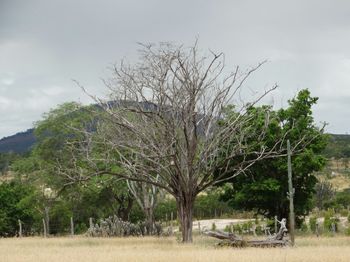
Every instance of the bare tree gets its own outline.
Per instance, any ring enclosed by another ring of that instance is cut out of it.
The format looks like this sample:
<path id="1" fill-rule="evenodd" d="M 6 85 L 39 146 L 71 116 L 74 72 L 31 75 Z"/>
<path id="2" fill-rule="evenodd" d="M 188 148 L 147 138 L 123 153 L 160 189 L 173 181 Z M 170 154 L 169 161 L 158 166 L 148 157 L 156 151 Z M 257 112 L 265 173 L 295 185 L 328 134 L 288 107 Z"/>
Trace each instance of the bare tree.
<path id="1" fill-rule="evenodd" d="M 319 181 L 315 186 L 315 199 L 316 205 L 321 211 L 324 207 L 324 203 L 327 201 L 332 200 L 335 195 L 336 191 L 333 187 L 331 183 L 327 181 Z"/>
<path id="2" fill-rule="evenodd" d="M 95 170 L 94 175 L 111 174 L 133 181 L 151 184 L 164 190 L 173 196 L 176 200 L 183 242 L 192 242 L 192 222 L 194 201 L 198 194 L 209 187 L 243 173 L 257 161 L 282 154 L 284 137 L 278 140 L 274 146 L 268 148 L 259 142 L 263 141 L 270 121 L 268 106 L 264 115 L 265 124 L 258 128 L 254 125 L 255 117 L 248 111 L 278 85 L 273 86 L 262 94 L 254 97 L 246 104 L 241 98 L 241 89 L 249 77 L 265 63 L 263 62 L 252 68 L 244 70 L 237 66 L 231 73 L 226 74 L 224 55 L 211 52 L 209 56 L 199 55 L 197 44 L 190 48 L 163 43 L 159 45 L 142 45 L 140 60 L 136 65 L 129 65 L 123 62 L 113 68 L 113 77 L 105 82 L 111 95 L 104 99 L 94 97 L 104 112 L 99 119 L 97 130 L 92 135 L 88 135 L 84 145 L 79 147 L 89 166 Z M 236 114 L 225 115 L 225 110 L 230 105 L 234 105 Z M 295 150 L 307 141 L 302 138 L 291 148 Z M 93 154 L 93 148 L 104 148 L 99 155 Z M 214 171 L 220 168 L 220 175 L 215 176 Z M 220 125 L 221 119 L 225 119 L 225 125 Z M 78 179 L 87 179 L 80 173 Z M 119 164 L 121 169 L 111 168 Z M 232 175 L 228 177 L 226 170 Z M 254 139 L 254 146 L 250 146 Z M 226 144 L 231 146 L 221 147 Z"/>

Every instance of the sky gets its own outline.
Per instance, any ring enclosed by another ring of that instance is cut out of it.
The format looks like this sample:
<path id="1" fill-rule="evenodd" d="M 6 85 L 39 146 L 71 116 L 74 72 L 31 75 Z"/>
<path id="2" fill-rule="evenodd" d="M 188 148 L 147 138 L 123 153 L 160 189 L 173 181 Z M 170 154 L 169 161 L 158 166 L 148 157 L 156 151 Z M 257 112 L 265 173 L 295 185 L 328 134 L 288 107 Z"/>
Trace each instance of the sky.
<path id="1" fill-rule="evenodd" d="M 137 57 L 138 43 L 172 42 L 190 47 L 198 37 L 199 45 L 203 53 L 211 49 L 225 54 L 227 66 L 234 68 L 237 64 L 244 68 L 252 66 L 266 59 L 269 62 L 253 75 L 246 88 L 255 92 L 262 92 L 274 84 L 278 84 L 278 89 L 270 95 L 267 102 L 277 107 L 286 107 L 288 99 L 296 95 L 299 90 L 308 88 L 313 96 L 319 97 L 318 104 L 313 108 L 316 123 L 328 122 L 327 131 L 333 133 L 346 133 L 350 131 L 349 111 L 350 89 L 350 1 L 344 0 L 263 0 L 147 0 L 90 0 L 0 0 L 0 138 L 31 128 L 35 122 L 41 119 L 44 113 L 64 102 L 77 101 L 87 104 L 93 101 L 76 85 L 73 79 L 79 81 L 92 95 L 103 96 L 107 92 L 101 80 L 110 76 L 109 66 L 123 59 L 134 61 Z"/>

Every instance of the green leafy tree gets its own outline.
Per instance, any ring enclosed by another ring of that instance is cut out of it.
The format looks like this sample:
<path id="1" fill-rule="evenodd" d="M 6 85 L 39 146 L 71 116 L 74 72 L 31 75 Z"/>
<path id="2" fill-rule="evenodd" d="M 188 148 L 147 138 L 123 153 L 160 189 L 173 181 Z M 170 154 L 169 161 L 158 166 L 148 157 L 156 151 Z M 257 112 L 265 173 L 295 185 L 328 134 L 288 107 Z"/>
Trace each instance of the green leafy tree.
<path id="1" fill-rule="evenodd" d="M 294 198 L 295 212 L 297 217 L 307 214 L 312 207 L 312 198 L 317 180 L 313 172 L 323 169 L 326 161 L 324 157 L 320 155 L 327 143 L 328 136 L 323 133 L 323 128 L 316 127 L 312 114 L 312 106 L 316 104 L 318 98 L 311 97 L 309 90 L 301 90 L 296 97 L 289 101 L 289 108 L 269 112 L 272 119 L 263 142 L 268 148 L 274 141 L 284 137 L 285 142 L 288 138 L 293 143 L 297 141 L 307 140 L 310 141 L 300 152 L 292 156 L 293 181 L 293 185 L 295 189 L 295 200 Z M 225 192 L 221 198 L 227 201 L 235 208 L 239 209 L 254 210 L 258 213 L 273 218 L 276 214 L 279 218 L 288 217 L 289 207 L 287 195 L 288 189 L 287 164 L 286 158 L 271 158 L 256 163 L 245 175 L 232 178 L 230 183 L 225 185 Z M 259 112 L 261 108 L 252 108 L 250 114 L 256 117 L 256 125 L 263 125 Z"/>
<path id="2" fill-rule="evenodd" d="M 18 181 L 13 181 L 0 184 L 0 236 L 13 236 L 17 234 L 18 230 L 18 220 L 22 221 L 24 228 L 24 233 L 30 232 L 35 221 L 35 215 L 33 210 L 27 208 L 21 205 L 21 201 L 25 198 L 31 196 L 34 192 L 33 188 L 29 186 Z"/>
<path id="3" fill-rule="evenodd" d="M 9 153 L 0 153 L 0 175 L 2 175 L 9 171 L 9 168 L 14 161 L 20 157 L 19 155 L 11 152 Z"/>
<path id="4" fill-rule="evenodd" d="M 42 120 L 36 123 L 34 132 L 37 142 L 30 154 L 17 160 L 12 166 L 12 170 L 24 176 L 28 182 L 36 186 L 39 193 L 24 204 L 38 210 L 42 213 L 45 205 L 42 195 L 42 187 L 52 187 L 58 196 L 50 204 L 50 222 L 56 225 L 57 233 L 66 226 L 73 211 L 75 222 L 82 225 L 88 222 L 89 217 L 100 218 L 116 214 L 123 220 L 128 220 L 135 198 L 130 194 L 125 180 L 117 179 L 107 174 L 97 177 L 93 176 L 88 179 L 70 179 L 70 172 L 73 170 L 81 173 L 93 171 L 88 170 L 89 165 L 82 159 L 78 158 L 83 149 L 79 147 L 80 143 L 85 137 L 85 131 L 95 131 L 100 112 L 95 109 L 93 114 L 90 107 L 83 107 L 77 103 L 72 102 L 63 104 L 45 114 Z M 94 153 L 97 157 L 105 149 L 96 147 Z M 67 216 L 55 216 L 60 213 Z"/>

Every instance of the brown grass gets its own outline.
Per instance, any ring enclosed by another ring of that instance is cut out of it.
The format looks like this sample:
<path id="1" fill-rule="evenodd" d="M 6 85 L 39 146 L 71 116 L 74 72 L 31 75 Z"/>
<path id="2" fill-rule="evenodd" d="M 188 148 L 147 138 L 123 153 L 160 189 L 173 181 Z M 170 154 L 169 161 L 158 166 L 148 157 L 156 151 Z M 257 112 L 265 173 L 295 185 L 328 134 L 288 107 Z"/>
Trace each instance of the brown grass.
<path id="1" fill-rule="evenodd" d="M 9 261 L 14 262 L 23 261 L 34 262 L 69 262 L 82 261 L 86 262 L 135 261 L 199 261 L 203 262 L 208 261 L 257 261 L 262 262 L 269 261 L 330 261 L 334 262 L 343 261 L 350 261 L 350 238 L 345 237 L 327 238 L 298 238 L 296 248 L 271 248 L 267 249 L 249 248 L 242 249 L 222 248 L 215 248 L 214 243 L 217 241 L 204 237 L 197 237 L 194 244 L 190 245 L 178 244 L 175 238 L 115 238 L 105 239 L 76 237 L 78 238 L 58 238 L 44 239 L 40 238 L 6 239 L 0 239 L 0 261 L 5 262 Z"/>

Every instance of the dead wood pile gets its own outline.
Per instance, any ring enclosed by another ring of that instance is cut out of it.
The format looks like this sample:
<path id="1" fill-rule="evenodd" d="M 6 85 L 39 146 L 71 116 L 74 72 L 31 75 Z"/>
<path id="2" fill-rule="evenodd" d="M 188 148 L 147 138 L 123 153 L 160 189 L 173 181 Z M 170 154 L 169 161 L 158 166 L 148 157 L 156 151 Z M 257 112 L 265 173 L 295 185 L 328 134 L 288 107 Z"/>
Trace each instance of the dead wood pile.
<path id="1" fill-rule="evenodd" d="M 280 223 L 280 227 L 279 231 L 275 234 L 270 236 L 266 239 L 262 240 L 245 240 L 241 237 L 234 234 L 221 231 L 205 231 L 204 234 L 221 240 L 223 241 L 217 244 L 220 246 L 245 247 L 278 247 L 287 246 L 290 242 L 284 238 L 287 231 L 286 224 L 286 219 L 282 219 L 279 223 Z"/>

